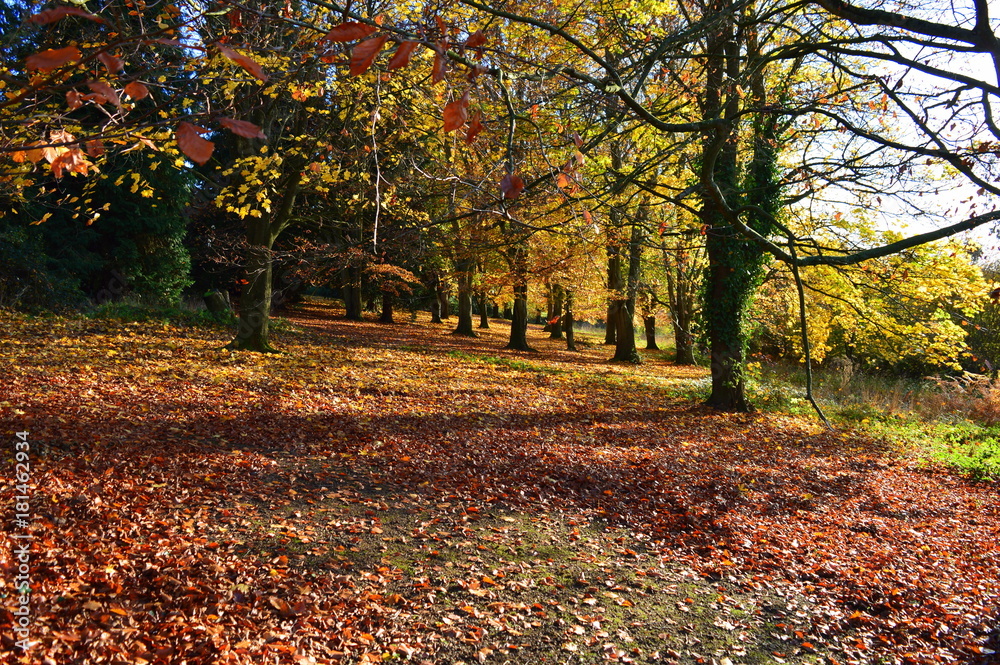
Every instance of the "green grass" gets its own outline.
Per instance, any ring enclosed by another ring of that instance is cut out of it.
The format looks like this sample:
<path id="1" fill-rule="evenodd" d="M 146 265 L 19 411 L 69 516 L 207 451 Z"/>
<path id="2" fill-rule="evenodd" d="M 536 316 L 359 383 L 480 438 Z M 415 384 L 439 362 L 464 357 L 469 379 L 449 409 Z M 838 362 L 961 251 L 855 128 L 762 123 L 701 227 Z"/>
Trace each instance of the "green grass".
<path id="1" fill-rule="evenodd" d="M 507 367 L 514 370 L 532 373 L 563 374 L 566 371 L 551 368 L 517 359 L 506 358 L 488 355 L 472 354 L 456 350 L 448 351 L 448 356 L 456 359 L 473 362 L 477 362 L 490 365 Z"/>

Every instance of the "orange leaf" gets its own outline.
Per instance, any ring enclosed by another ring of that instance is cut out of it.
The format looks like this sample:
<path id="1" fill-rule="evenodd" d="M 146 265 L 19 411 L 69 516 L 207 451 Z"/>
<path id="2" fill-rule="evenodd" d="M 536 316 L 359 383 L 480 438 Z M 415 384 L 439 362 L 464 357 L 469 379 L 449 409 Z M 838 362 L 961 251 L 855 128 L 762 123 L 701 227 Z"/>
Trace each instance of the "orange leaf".
<path id="1" fill-rule="evenodd" d="M 219 119 L 219 124 L 228 129 L 233 133 L 246 138 L 252 138 L 267 139 L 259 126 L 249 122 L 224 117 Z"/>
<path id="2" fill-rule="evenodd" d="M 26 68 L 30 70 L 51 71 L 67 64 L 78 62 L 82 58 L 82 54 L 76 46 L 70 46 L 60 49 L 51 49 L 37 53 L 27 58 L 25 62 Z"/>
<path id="3" fill-rule="evenodd" d="M 105 20 L 98 16 L 77 7 L 61 6 L 42 11 L 29 17 L 28 22 L 43 25 L 56 22 L 69 15 L 79 16 L 94 21 L 105 24 Z"/>
<path id="4" fill-rule="evenodd" d="M 134 100 L 141 100 L 149 95 L 149 90 L 145 85 L 137 81 L 132 81 L 125 86 L 124 91 L 130 97 Z"/>
<path id="5" fill-rule="evenodd" d="M 88 86 L 95 95 L 93 99 L 96 103 L 101 104 L 110 102 L 120 107 L 121 102 L 117 93 L 110 85 L 103 81 L 95 81 L 87 84 Z"/>
<path id="6" fill-rule="evenodd" d="M 91 164 L 84 158 L 83 153 L 79 148 L 73 148 L 62 153 L 52 161 L 51 166 L 52 172 L 56 179 L 60 179 L 65 172 L 74 172 L 83 175 L 87 174 Z"/>
<path id="7" fill-rule="evenodd" d="M 387 40 L 387 35 L 366 40 L 356 45 L 353 49 L 350 64 L 350 76 L 356 76 L 360 75 L 368 70 L 371 66 Z"/>
<path id="8" fill-rule="evenodd" d="M 263 71 L 260 65 L 253 59 L 234 50 L 223 44 L 218 44 L 221 53 L 244 69 L 252 75 L 263 82 L 267 81 L 268 77 Z"/>
<path id="9" fill-rule="evenodd" d="M 376 27 L 358 22 L 346 22 L 332 28 L 322 40 L 337 42 L 347 42 L 362 39 L 377 31 Z"/>
<path id="10" fill-rule="evenodd" d="M 124 64 L 121 59 L 106 52 L 101 52 L 98 56 L 98 60 L 105 66 L 109 74 L 115 74 L 124 70 Z"/>
<path id="11" fill-rule="evenodd" d="M 390 70 L 406 67 L 409 63 L 413 52 L 420 43 L 413 41 L 404 41 L 399 44 L 395 52 L 387 65 L 387 69 Z"/>
<path id="12" fill-rule="evenodd" d="M 572 187 L 572 182 L 569 176 L 565 173 L 560 173 L 557 178 L 556 182 L 557 186 L 564 189 Z"/>
<path id="13" fill-rule="evenodd" d="M 523 180 L 518 176 L 512 173 L 504 176 L 500 184 L 501 190 L 505 199 L 516 199 L 520 195 L 524 188 Z"/>
<path id="14" fill-rule="evenodd" d="M 175 134 L 175 138 L 180 149 L 186 156 L 199 165 L 205 164 L 211 156 L 214 149 L 214 143 L 201 137 L 200 134 L 207 133 L 206 129 L 193 125 L 187 122 L 179 122 Z"/>
<path id="15" fill-rule="evenodd" d="M 473 115 L 467 129 L 465 141 L 468 145 L 474 142 L 479 133 L 484 129 L 484 125 L 482 123 L 482 112 L 477 110 Z"/>
<path id="16" fill-rule="evenodd" d="M 469 92 L 467 90 L 460 99 L 453 101 L 446 105 L 443 115 L 444 121 L 444 131 L 448 132 L 456 130 L 463 126 L 466 122 L 468 117 Z"/>

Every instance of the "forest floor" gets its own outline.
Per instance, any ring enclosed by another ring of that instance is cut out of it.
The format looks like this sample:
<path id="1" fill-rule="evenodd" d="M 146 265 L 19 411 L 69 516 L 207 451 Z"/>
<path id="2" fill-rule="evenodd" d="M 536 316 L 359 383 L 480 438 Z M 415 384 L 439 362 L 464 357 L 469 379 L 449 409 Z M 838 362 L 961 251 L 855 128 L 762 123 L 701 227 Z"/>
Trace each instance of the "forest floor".
<path id="1" fill-rule="evenodd" d="M 0 483 L 6 539 L 0 554 L 0 653 L 5 663 L 601 663 L 996 663 L 1000 614 L 1000 493 L 995 483 L 976 483 L 858 431 L 826 431 L 813 419 L 767 414 L 714 414 L 682 396 L 705 371 L 673 366 L 654 352 L 638 367 L 608 364 L 609 349 L 592 344 L 573 354 L 532 325 L 533 354 L 501 351 L 508 330 L 500 320 L 476 339 L 456 337 L 425 319 L 393 325 L 345 322 L 320 301 L 287 314 L 291 325 L 273 337 L 282 355 L 226 352 L 224 328 L 0 315 L 0 423 L 7 440 Z M 27 555 L 31 589 L 27 654 L 15 642 L 19 535 L 33 535 Z M 14 456 L 17 432 L 28 432 L 30 480 L 18 488 Z M 29 497 L 28 525 L 13 521 L 18 496 Z"/>

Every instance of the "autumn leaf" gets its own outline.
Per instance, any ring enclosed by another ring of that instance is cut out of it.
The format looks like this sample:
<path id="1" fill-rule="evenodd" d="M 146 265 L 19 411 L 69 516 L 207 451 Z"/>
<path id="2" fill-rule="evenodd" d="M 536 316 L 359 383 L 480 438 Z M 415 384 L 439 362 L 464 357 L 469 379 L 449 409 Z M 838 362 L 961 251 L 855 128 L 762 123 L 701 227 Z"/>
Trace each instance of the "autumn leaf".
<path id="1" fill-rule="evenodd" d="M 444 132 L 450 132 L 459 129 L 466 123 L 468 117 L 469 91 L 467 90 L 460 99 L 455 100 L 446 105 L 443 113 L 444 125 Z"/>
<path id="2" fill-rule="evenodd" d="M 93 94 L 85 97 L 98 104 L 112 103 L 120 108 L 121 102 L 117 93 L 110 85 L 103 81 L 88 82 L 88 86 Z"/>
<path id="3" fill-rule="evenodd" d="M 51 71 L 71 63 L 75 63 L 81 61 L 82 55 L 78 48 L 74 46 L 70 46 L 59 49 L 51 49 L 37 53 L 26 58 L 25 65 L 28 70 Z"/>
<path id="4" fill-rule="evenodd" d="M 502 194 L 505 199 L 516 199 L 520 195 L 524 188 L 524 183 L 520 177 L 512 173 L 504 176 L 500 184 Z"/>
<path id="5" fill-rule="evenodd" d="M 66 93 L 66 100 L 69 107 L 73 110 L 80 108 L 83 104 L 83 94 L 73 88 Z"/>
<path id="6" fill-rule="evenodd" d="M 138 81 L 130 81 L 124 88 L 125 94 L 129 95 L 132 99 L 137 101 L 143 99 L 149 95 L 149 90 L 145 85 Z"/>
<path id="7" fill-rule="evenodd" d="M 249 122 L 224 117 L 219 119 L 219 124 L 228 129 L 235 134 L 248 138 L 252 138 L 267 139 L 259 126 Z"/>
<path id="8" fill-rule="evenodd" d="M 435 84 L 445 79 L 446 73 L 446 60 L 444 52 L 447 48 L 447 44 L 439 43 L 435 53 L 432 70 L 432 84 Z"/>
<path id="9" fill-rule="evenodd" d="M 350 63 L 350 76 L 357 76 L 366 72 L 372 65 L 377 56 L 389 37 L 383 36 L 372 38 L 364 41 L 358 44 L 353 48 Z"/>
<path id="10" fill-rule="evenodd" d="M 218 44 L 220 52 L 226 57 L 237 64 L 256 78 L 263 82 L 268 80 L 268 76 L 264 73 L 260 64 L 251 58 L 223 44 Z"/>
<path id="11" fill-rule="evenodd" d="M 484 34 L 481 30 L 477 30 L 476 32 L 472 33 L 466 41 L 466 47 L 471 48 L 482 47 L 486 42 L 486 38 Z"/>
<path id="12" fill-rule="evenodd" d="M 124 64 L 121 59 L 106 52 L 101 52 L 97 57 L 100 62 L 105 66 L 109 74 L 116 74 L 124 70 Z"/>
<path id="13" fill-rule="evenodd" d="M 40 25 L 45 25 L 56 22 L 68 16 L 78 16 L 93 21 L 101 23 L 107 23 L 104 19 L 81 8 L 68 6 L 60 6 L 39 12 L 28 18 L 28 22 Z"/>
<path id="14" fill-rule="evenodd" d="M 99 139 L 91 139 L 86 142 L 85 146 L 87 155 L 94 157 L 98 157 L 103 154 L 104 154 L 105 150 L 103 142 Z"/>
<path id="15" fill-rule="evenodd" d="M 358 22 L 346 22 L 333 27 L 320 41 L 343 42 L 353 41 L 365 38 L 377 31 L 376 27 Z"/>
<path id="16" fill-rule="evenodd" d="M 78 147 L 74 147 L 63 152 L 56 157 L 51 163 L 52 172 L 56 179 L 60 179 L 66 172 L 77 173 L 83 175 L 87 174 L 91 165 L 85 158 L 83 152 Z"/>
<path id="17" fill-rule="evenodd" d="M 194 162 L 200 165 L 205 164 L 210 158 L 214 149 L 214 143 L 205 139 L 200 135 L 209 132 L 205 129 L 183 121 L 178 124 L 175 134 L 175 138 L 178 146 L 183 153 Z"/>
<path id="18" fill-rule="evenodd" d="M 472 116 L 467 128 L 465 140 L 467 144 L 472 144 L 485 127 L 482 122 L 482 113 L 478 109 Z"/>
<path id="19" fill-rule="evenodd" d="M 404 41 L 399 44 L 396 49 L 387 66 L 387 70 L 392 70 L 406 67 L 409 63 L 412 55 L 419 43 L 414 41 Z"/>

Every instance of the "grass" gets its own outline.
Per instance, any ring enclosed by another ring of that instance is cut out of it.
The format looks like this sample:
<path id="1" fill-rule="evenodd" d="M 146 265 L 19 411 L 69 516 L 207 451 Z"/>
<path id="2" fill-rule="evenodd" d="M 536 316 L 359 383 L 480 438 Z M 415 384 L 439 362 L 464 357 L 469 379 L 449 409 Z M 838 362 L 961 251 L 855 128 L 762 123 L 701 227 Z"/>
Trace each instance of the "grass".
<path id="1" fill-rule="evenodd" d="M 851 371 L 817 368 L 814 372 L 814 394 L 833 424 L 840 428 L 858 429 L 883 438 L 929 462 L 934 461 L 956 468 L 976 480 L 1000 480 L 1000 381 L 971 375 L 949 378 L 929 378 L 921 379 L 874 375 Z M 811 412 L 811 407 L 805 399 L 805 378 L 803 369 L 785 364 L 751 364 L 751 391 L 754 402 L 761 410 L 801 415 Z"/>

